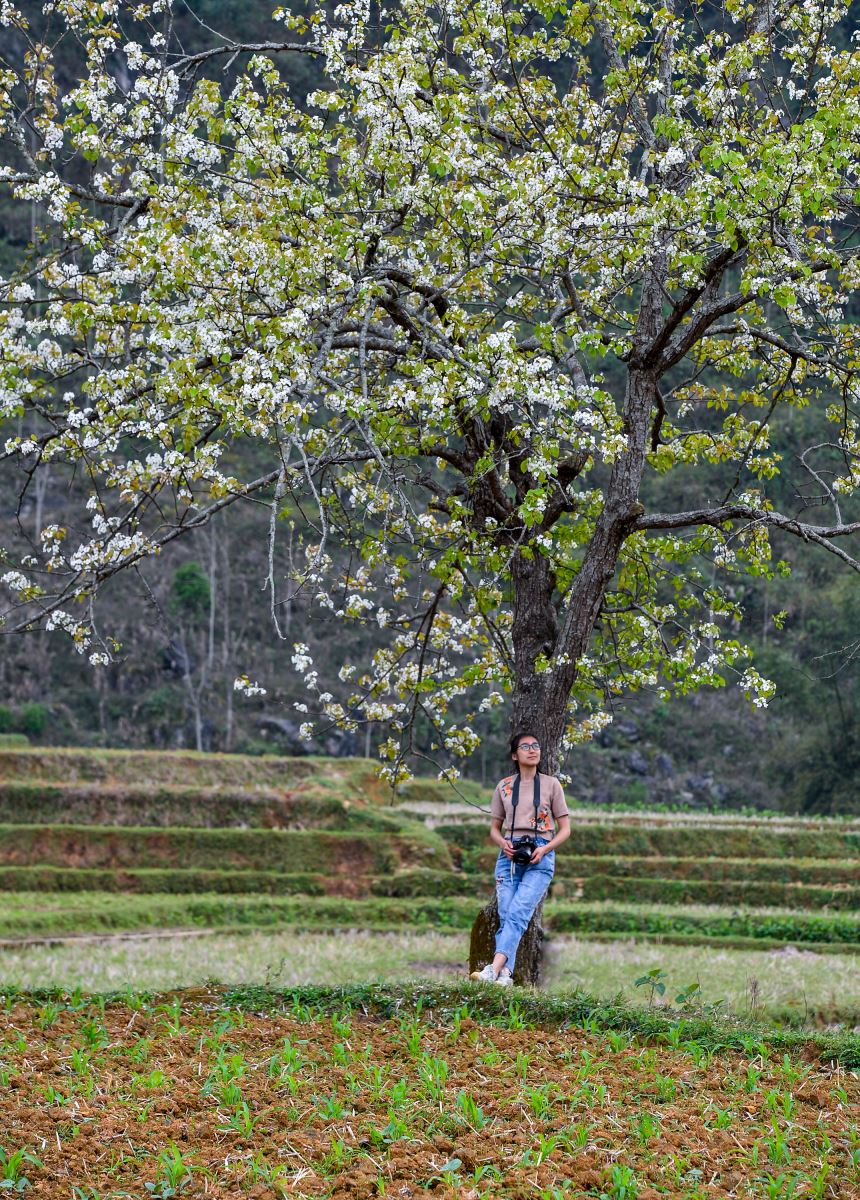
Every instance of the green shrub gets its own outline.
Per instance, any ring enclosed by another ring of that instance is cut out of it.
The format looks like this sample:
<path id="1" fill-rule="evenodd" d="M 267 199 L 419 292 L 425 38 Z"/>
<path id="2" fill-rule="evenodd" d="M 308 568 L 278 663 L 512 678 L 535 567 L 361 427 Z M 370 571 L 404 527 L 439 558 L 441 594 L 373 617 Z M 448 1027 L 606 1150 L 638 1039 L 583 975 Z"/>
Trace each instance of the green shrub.
<path id="1" fill-rule="evenodd" d="M 30 702 L 21 708 L 17 721 L 17 729 L 30 737 L 39 738 L 44 733 L 51 718 L 50 709 L 46 705 L 35 702 Z"/>
<path id="2" fill-rule="evenodd" d="M 208 577 L 198 562 L 190 561 L 180 566 L 174 574 L 171 586 L 171 606 L 174 610 L 187 616 L 199 616 L 208 611 L 211 599 L 211 590 Z"/>

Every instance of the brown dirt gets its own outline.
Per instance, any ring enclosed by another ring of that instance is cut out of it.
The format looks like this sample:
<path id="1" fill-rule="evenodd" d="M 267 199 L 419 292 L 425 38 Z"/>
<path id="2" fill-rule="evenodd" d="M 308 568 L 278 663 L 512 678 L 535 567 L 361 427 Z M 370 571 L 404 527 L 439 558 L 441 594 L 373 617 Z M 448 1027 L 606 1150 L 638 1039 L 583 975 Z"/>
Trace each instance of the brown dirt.
<path id="1" fill-rule="evenodd" d="M 860 1172 L 854 1161 L 860 1112 L 860 1080 L 852 1073 L 798 1060 L 753 1061 L 727 1052 L 699 1065 L 690 1054 L 663 1046 L 628 1044 L 614 1050 L 606 1037 L 582 1031 L 506 1030 L 464 1019 L 458 1027 L 374 1020 L 355 1014 L 340 1028 L 328 1016 L 305 1022 L 292 1016 L 229 1013 L 216 994 L 202 989 L 138 1011 L 121 1004 L 72 1012 L 19 1001 L 0 1024 L 0 1064 L 8 1076 L 0 1091 L 0 1129 L 6 1151 L 24 1147 L 41 1161 L 25 1168 L 32 1200 L 66 1200 L 77 1186 L 85 1195 L 146 1197 L 146 1185 L 166 1178 L 157 1156 L 174 1144 L 193 1170 L 179 1197 L 269 1200 L 282 1196 L 357 1200 L 373 1196 L 539 1199 L 568 1184 L 570 1197 L 613 1197 L 612 1168 L 634 1170 L 640 1199 L 782 1196 L 860 1198 Z M 472 1128 L 464 1115 L 463 1093 L 480 1106 L 483 1129 Z M 434 1095 L 422 1078 L 445 1062 L 448 1074 Z M 794 1192 L 766 1190 L 780 1174 L 799 1179 Z M 301 1061 L 286 1072 L 285 1038 Z M 828 1167 L 820 1192 L 811 1191 L 811 1180 Z M 452 1158 L 461 1161 L 455 1175 L 441 1171 Z M 247 1112 L 248 1130 L 230 1117 Z M 232 1074 L 236 1094 L 223 1092 Z"/>

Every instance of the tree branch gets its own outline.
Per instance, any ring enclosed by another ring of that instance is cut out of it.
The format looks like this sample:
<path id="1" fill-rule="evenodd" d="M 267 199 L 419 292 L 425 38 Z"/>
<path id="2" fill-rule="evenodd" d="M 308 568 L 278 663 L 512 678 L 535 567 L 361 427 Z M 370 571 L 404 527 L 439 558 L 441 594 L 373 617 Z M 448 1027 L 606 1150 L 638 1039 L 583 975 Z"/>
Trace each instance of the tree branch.
<path id="1" fill-rule="evenodd" d="M 860 532 L 860 522 L 846 523 L 828 526 L 811 525 L 777 512 L 740 504 L 727 504 L 715 509 L 702 509 L 673 513 L 660 513 L 640 516 L 631 527 L 631 532 L 685 528 L 706 525 L 717 527 L 732 521 L 742 520 L 780 529 L 807 542 L 815 543 L 835 554 L 860 574 L 860 562 L 832 543 L 832 539 L 849 536 Z"/>

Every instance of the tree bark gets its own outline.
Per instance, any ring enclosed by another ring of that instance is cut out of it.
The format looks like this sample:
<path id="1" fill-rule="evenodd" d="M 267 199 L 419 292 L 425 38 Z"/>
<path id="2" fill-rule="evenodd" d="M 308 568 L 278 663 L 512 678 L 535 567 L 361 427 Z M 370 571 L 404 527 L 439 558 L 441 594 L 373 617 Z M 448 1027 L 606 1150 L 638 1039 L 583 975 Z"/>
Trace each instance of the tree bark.
<path id="1" fill-rule="evenodd" d="M 536 909 L 518 947 L 513 975 L 515 984 L 534 987 L 539 986 L 544 935 L 542 922 L 543 900 L 541 900 Z M 472 927 L 470 946 L 469 971 L 479 970 L 487 963 L 492 961 L 495 951 L 495 937 L 499 927 L 498 905 L 495 897 L 480 910 Z"/>
<path id="2" fill-rule="evenodd" d="M 553 773 L 558 768 L 557 753 L 561 731 L 553 728 L 547 704 L 547 685 L 551 675 L 536 670 L 540 655 L 550 659 L 554 652 L 558 636 L 558 620 L 553 600 L 556 583 L 555 575 L 547 559 L 539 552 L 525 553 L 521 550 L 516 553 L 512 565 L 513 590 L 512 633 L 515 667 L 515 680 L 512 698 L 512 732 L 532 733 L 542 745 L 542 769 Z"/>

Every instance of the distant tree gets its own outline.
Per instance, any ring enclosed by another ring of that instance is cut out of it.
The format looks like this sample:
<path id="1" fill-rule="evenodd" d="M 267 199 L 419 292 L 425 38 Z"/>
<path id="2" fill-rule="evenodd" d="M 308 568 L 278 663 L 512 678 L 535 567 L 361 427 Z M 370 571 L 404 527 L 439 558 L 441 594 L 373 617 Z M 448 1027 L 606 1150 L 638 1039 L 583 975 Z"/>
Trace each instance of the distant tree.
<path id="1" fill-rule="evenodd" d="M 0 17 L 16 47 L 0 78 L 4 185 L 22 206 L 37 201 L 46 213 L 38 254 L 1 292 L 0 411 L 6 422 L 5 454 L 28 488 L 43 470 L 70 468 L 92 480 L 89 510 L 41 531 L 40 543 L 18 562 L 9 548 L 7 630 L 62 628 L 99 663 L 112 652 L 96 632 L 93 603 L 103 583 L 249 496 L 271 504 L 268 562 L 288 501 L 318 532 L 287 588 L 304 587 L 320 608 L 384 633 L 368 663 L 342 665 L 339 680 L 321 680 L 305 646 L 292 653 L 315 709 L 337 723 L 386 722 L 390 776 L 403 773 L 417 723 L 430 724 L 441 756 L 468 755 L 476 746 L 472 714 L 510 696 L 513 722 L 539 733 L 552 768 L 570 741 L 588 736 L 607 719 L 607 697 L 646 685 L 689 690 L 734 679 L 758 706 L 771 694 L 736 637 L 732 576 L 776 572 L 768 536 L 775 529 L 860 567 L 845 545 L 858 532 L 857 329 L 849 314 L 860 276 L 857 217 L 860 182 L 860 54 L 852 48 L 846 5 L 827 0 L 691 6 L 533 1 L 510 9 L 493 0 L 409 0 L 375 9 L 359 0 L 297 16 L 279 12 L 287 37 L 251 46 L 229 41 L 186 55 L 173 37 L 169 0 L 141 7 L 48 0 L 52 30 L 81 39 L 87 64 L 78 86 L 58 95 L 48 45 L 29 43 L 26 22 L 7 0 Z M 809 404 L 820 408 L 831 433 L 795 450 L 809 485 L 788 509 L 772 501 L 780 459 L 769 447 L 782 415 Z M 295 54 L 317 58 L 326 83 L 315 95 L 292 96 L 278 63 Z M 231 474 L 231 446 L 251 438 L 259 447 L 253 478 Z M 676 478 L 673 507 L 646 512 L 649 478 Z M 210 76 L 245 55 L 247 64 L 225 90 Z M 270 572 L 272 616 L 280 633 L 280 581 Z M 352 548 L 348 570 L 334 572 L 333 545 Z"/>

